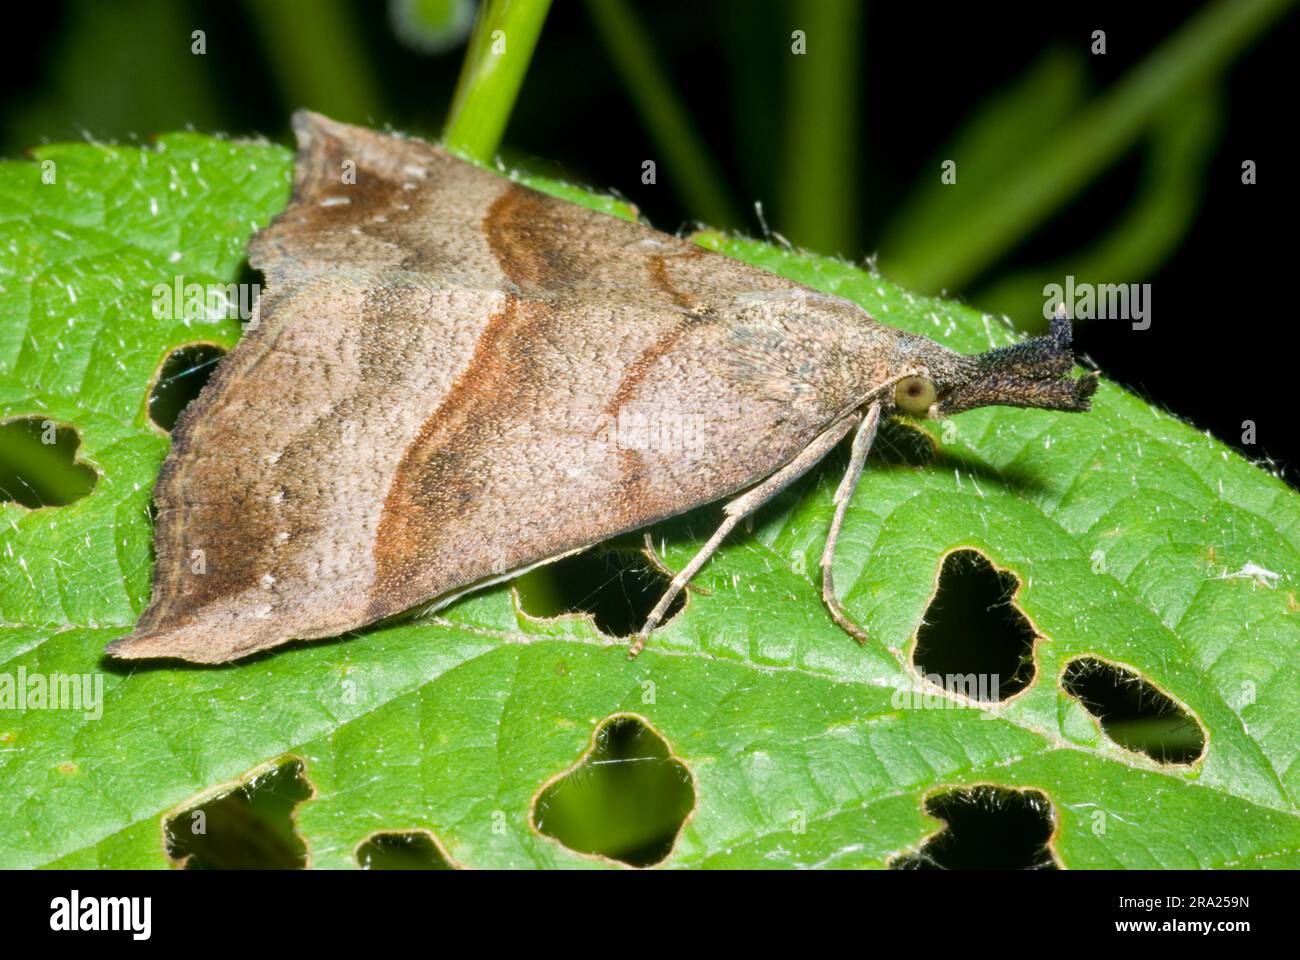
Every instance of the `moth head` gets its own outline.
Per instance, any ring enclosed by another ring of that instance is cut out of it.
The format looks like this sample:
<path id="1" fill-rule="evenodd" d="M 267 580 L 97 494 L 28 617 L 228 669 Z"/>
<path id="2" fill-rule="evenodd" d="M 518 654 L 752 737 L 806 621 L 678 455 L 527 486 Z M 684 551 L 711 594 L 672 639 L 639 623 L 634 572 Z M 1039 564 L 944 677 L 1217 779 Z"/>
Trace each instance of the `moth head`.
<path id="1" fill-rule="evenodd" d="M 983 406 L 994 405 L 1029 407 L 1076 412 L 1087 411 L 1097 386 L 1097 375 L 1090 372 L 1076 379 L 1070 375 L 1075 361 L 1071 348 L 1071 327 L 1069 319 L 1060 315 L 1052 320 L 1049 334 L 973 356 L 957 354 L 924 338 L 911 338 L 901 346 L 904 371 L 893 385 L 892 403 L 899 412 L 921 417 L 942 417 Z"/>

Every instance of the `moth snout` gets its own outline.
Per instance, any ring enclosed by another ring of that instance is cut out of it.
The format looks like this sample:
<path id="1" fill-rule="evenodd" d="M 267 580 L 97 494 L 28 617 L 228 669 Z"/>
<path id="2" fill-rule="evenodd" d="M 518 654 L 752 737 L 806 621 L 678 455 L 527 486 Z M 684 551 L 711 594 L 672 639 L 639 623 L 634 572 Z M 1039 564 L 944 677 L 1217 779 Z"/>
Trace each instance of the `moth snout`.
<path id="1" fill-rule="evenodd" d="M 1050 333 L 971 357 L 972 365 L 945 396 L 941 396 L 938 411 L 939 415 L 947 415 L 983 406 L 995 405 L 1038 408 L 1072 412 L 1087 411 L 1098 384 L 1097 374 L 1090 372 L 1076 378 L 1070 375 L 1075 363 L 1071 347 L 1071 328 L 1068 319 L 1057 317 L 1052 321 Z"/>
<path id="2" fill-rule="evenodd" d="M 1090 401 L 1099 384 L 1096 373 L 1089 372 L 1078 378 L 1056 375 L 1038 377 L 999 373 L 973 380 L 954 391 L 937 405 L 940 417 L 979 407 L 994 405 L 1045 409 L 1069 412 L 1084 412 L 1090 409 Z"/>

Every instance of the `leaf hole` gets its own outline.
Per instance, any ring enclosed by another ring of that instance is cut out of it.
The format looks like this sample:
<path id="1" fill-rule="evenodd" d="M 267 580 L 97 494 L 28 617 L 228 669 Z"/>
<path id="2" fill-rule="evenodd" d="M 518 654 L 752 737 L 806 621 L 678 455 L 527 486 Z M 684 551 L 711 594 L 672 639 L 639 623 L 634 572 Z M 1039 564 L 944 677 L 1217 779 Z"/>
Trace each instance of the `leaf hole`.
<path id="1" fill-rule="evenodd" d="M 639 547 L 629 544 L 603 545 L 528 572 L 515 581 L 521 609 L 529 616 L 544 619 L 573 614 L 592 615 L 597 630 L 607 636 L 618 638 L 627 637 L 638 631 L 671 582 L 670 576 L 651 565 Z M 683 591 L 673 602 L 663 619 L 664 624 L 682 609 L 686 599 Z"/>
<path id="2" fill-rule="evenodd" d="M 912 662 L 918 673 L 932 678 L 937 674 L 946 690 L 986 702 L 1003 701 L 1024 690 L 1033 681 L 1035 630 L 1013 601 L 1020 582 L 1014 573 L 997 570 L 982 553 L 965 548 L 948 554 L 942 562 L 935 592 L 918 629 Z"/>
<path id="3" fill-rule="evenodd" d="M 532 820 L 535 830 L 578 852 L 609 858 L 636 867 L 648 867 L 663 861 L 671 851 L 682 826 L 696 804 L 693 779 L 685 765 L 671 754 L 670 748 L 662 737 L 635 717 L 617 716 L 600 724 L 591 747 L 576 767 L 544 788 L 533 805 Z"/>
<path id="4" fill-rule="evenodd" d="M 1080 657 L 1069 662 L 1062 674 L 1062 688 L 1100 721 L 1103 732 L 1122 748 L 1145 754 L 1158 762 L 1169 764 L 1189 764 L 1200 758 L 1205 748 L 1205 731 L 1186 709 L 1151 684 L 1138 673 L 1092 657 Z"/>
<path id="5" fill-rule="evenodd" d="M 173 429 L 182 411 L 200 393 L 226 351 L 217 345 L 205 343 L 195 343 L 176 348 L 164 359 L 149 396 L 148 409 L 150 419 L 162 430 L 169 432 Z"/>
<path id="6" fill-rule="evenodd" d="M 306 866 L 306 846 L 296 831 L 293 816 L 296 806 L 314 793 L 305 776 L 302 761 L 294 760 L 253 777 L 227 793 L 181 812 L 166 821 L 164 831 L 168 856 L 183 869 L 300 869 Z"/>
<path id="7" fill-rule="evenodd" d="M 925 800 L 925 809 L 929 815 L 944 822 L 943 828 L 927 840 L 917 852 L 895 858 L 889 865 L 891 869 L 979 869 L 1058 869 L 1048 845 L 1055 827 L 1051 801 L 1039 790 L 1017 790 L 986 786 L 935 793 Z"/>
<path id="8" fill-rule="evenodd" d="M 447 870 L 455 869 L 428 831 L 416 831 L 379 833 L 371 836 L 356 850 L 355 858 L 360 868 L 368 870 Z"/>
<path id="9" fill-rule="evenodd" d="M 32 416 L 8 421 L 0 425 L 0 502 L 11 501 L 32 509 L 70 504 L 89 494 L 98 480 L 97 470 L 77 459 L 77 450 L 82 441 L 76 428 L 59 424 L 48 418 Z"/>

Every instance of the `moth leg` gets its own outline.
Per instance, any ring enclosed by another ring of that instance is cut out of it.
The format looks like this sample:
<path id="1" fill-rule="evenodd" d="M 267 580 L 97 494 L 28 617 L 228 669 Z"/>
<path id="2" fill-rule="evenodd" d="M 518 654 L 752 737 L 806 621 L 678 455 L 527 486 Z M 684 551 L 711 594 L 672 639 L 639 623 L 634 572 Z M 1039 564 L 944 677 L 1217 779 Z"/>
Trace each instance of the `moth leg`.
<path id="1" fill-rule="evenodd" d="M 835 511 L 820 562 L 822 574 L 823 600 L 833 620 L 861 644 L 866 644 L 867 633 L 847 615 L 835 594 L 832 569 L 835 549 L 847 510 L 864 468 L 865 462 L 877 432 L 881 408 L 878 402 L 870 407 L 853 440 L 850 462 L 834 497 Z"/>
<path id="2" fill-rule="evenodd" d="M 855 412 L 834 423 L 820 434 L 791 461 L 745 493 L 725 505 L 724 510 L 725 518 L 713 535 L 686 566 L 676 575 L 634 639 L 629 649 L 629 658 L 635 658 L 644 647 L 649 634 L 660 622 L 675 598 L 718 548 L 729 533 L 739 522 L 764 504 L 824 457 L 862 418 L 861 413 Z"/>
<path id="3" fill-rule="evenodd" d="M 674 571 L 664 564 L 655 548 L 651 531 L 647 530 L 644 534 L 644 552 L 648 560 L 656 570 L 670 578 L 674 575 Z M 705 595 L 711 595 L 712 591 L 696 584 L 687 583 L 685 589 Z"/>

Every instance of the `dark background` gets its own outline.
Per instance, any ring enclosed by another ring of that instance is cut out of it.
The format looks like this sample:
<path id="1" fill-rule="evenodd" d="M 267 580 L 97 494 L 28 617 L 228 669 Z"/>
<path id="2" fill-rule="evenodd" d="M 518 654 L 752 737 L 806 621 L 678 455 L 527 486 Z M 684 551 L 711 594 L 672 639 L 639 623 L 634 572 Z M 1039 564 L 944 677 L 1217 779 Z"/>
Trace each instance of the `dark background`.
<path id="1" fill-rule="evenodd" d="M 268 21 L 263 1 L 205 3 L 198 0 L 72 0 L 24 6 L 25 26 L 10 25 L 0 122 L 0 144 L 9 158 L 44 140 L 141 137 L 186 126 L 287 140 L 288 114 L 303 104 L 299 78 L 309 69 L 363 94 L 367 117 L 340 117 L 437 136 L 455 86 L 465 45 L 437 56 L 419 53 L 398 39 L 384 2 L 284 3 L 278 19 Z M 1106 375 L 1258 460 L 1271 456 L 1294 484 L 1300 444 L 1292 425 L 1291 298 L 1284 283 L 1293 273 L 1295 189 L 1287 152 L 1293 126 L 1298 20 L 1293 8 L 1232 59 L 1215 81 L 1225 106 L 1188 227 L 1160 267 L 1109 281 L 1153 284 L 1153 326 L 1140 333 L 1120 319 L 1079 324 L 1075 343 Z M 857 260 L 879 251 L 887 273 L 890 251 L 881 245 L 901 199 L 925 181 L 937 185 L 941 149 L 987 100 L 1022 75 L 1047 50 L 1080 54 L 1094 96 L 1139 64 L 1202 3 L 864 4 L 845 26 L 855 36 L 857 56 L 842 81 L 858 118 L 850 184 L 829 184 L 853 210 L 853 234 L 837 252 Z M 819 0 L 644 0 L 633 4 L 650 47 L 718 168 L 731 214 L 719 225 L 760 235 L 752 204 L 761 200 L 771 229 L 787 233 L 785 144 L 800 120 L 787 111 L 790 34 Z M 641 163 L 663 153 L 643 122 L 585 2 L 555 0 L 503 145 L 505 159 L 628 195 L 658 228 L 674 230 L 704 216 L 684 200 L 663 164 L 657 185 L 640 183 Z M 978 278 L 948 293 L 999 313 L 1003 306 L 980 299 L 1000 278 L 1026 266 L 1062 260 L 1104 234 L 1144 190 L 1142 141 Z M 335 14 L 360 61 L 350 65 L 324 53 L 304 62 L 292 52 L 303 38 L 285 26 L 296 15 L 306 36 Z M 1106 29 L 1109 51 L 1102 58 L 1087 54 L 1092 29 Z M 208 55 L 189 56 L 190 30 L 207 30 Z M 1258 163 L 1258 185 L 1242 186 L 1239 167 L 1246 158 Z M 1242 420 L 1258 424 L 1258 445 L 1242 447 Z M 1019 145 L 1032 153 L 1052 134 Z M 1036 320 L 1022 311 L 1011 318 L 1024 326 Z"/>

